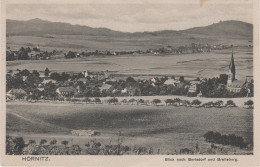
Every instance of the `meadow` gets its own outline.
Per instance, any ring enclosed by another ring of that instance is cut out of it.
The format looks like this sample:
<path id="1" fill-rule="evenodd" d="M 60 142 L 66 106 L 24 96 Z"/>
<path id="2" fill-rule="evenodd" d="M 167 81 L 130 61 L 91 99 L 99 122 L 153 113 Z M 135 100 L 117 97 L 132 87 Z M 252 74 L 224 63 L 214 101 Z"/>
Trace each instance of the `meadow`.
<path id="1" fill-rule="evenodd" d="M 238 107 L 232 108 L 201 108 L 171 107 L 163 106 L 159 107 L 153 106 L 111 105 L 97 104 L 88 105 L 84 104 L 33 104 L 27 103 L 21 104 L 7 104 L 7 116 L 6 118 L 7 134 L 13 136 L 22 136 L 27 141 L 33 139 L 37 142 L 44 138 L 48 140 L 55 138 L 59 141 L 68 140 L 70 144 L 78 144 L 82 146 L 88 141 L 95 138 L 99 141 L 107 143 L 116 141 L 119 130 L 124 139 L 123 144 L 133 146 L 133 145 L 150 147 L 173 151 L 182 148 L 192 148 L 198 141 L 202 147 L 207 144 L 202 137 L 207 131 L 217 131 L 223 134 L 234 134 L 242 137 L 248 142 L 252 142 L 253 138 L 253 110 Z M 101 133 L 100 136 L 91 137 L 81 136 L 72 136 L 70 133 L 71 130 L 96 130 Z"/>
<path id="2" fill-rule="evenodd" d="M 208 35 L 196 34 L 187 34 L 177 33 L 173 36 L 158 36 L 156 35 L 124 37 L 125 36 L 99 36 L 77 35 L 48 35 L 26 36 L 19 35 L 15 36 L 7 36 L 6 41 L 6 45 L 10 47 L 13 50 L 17 50 L 22 47 L 35 47 L 38 43 L 42 49 L 48 51 L 57 50 L 61 50 L 67 52 L 70 50 L 80 52 L 88 50 L 89 51 L 101 50 L 120 51 L 131 51 L 140 50 L 155 49 L 169 45 L 176 47 L 188 45 L 192 43 L 213 44 L 238 45 L 243 46 L 249 44 L 248 41 L 251 38 L 239 37 L 230 37 L 220 36 L 212 34 Z"/>
<path id="3" fill-rule="evenodd" d="M 117 75 L 153 76 L 172 75 L 179 76 L 181 75 L 194 78 L 199 77 L 214 77 L 219 76 L 219 74 L 227 73 L 232 51 L 228 49 L 226 50 L 220 50 L 204 53 L 173 55 L 153 55 L 149 54 L 143 55 L 132 55 L 110 56 L 92 56 L 84 58 L 68 59 L 44 60 L 30 60 L 7 62 L 7 70 L 25 69 L 32 70 L 44 71 L 47 66 L 51 71 L 64 72 L 100 71 L 114 71 Z M 253 76 L 253 49 L 245 47 L 234 48 L 234 53 L 236 68 L 236 79 L 244 79 L 246 75 Z"/>

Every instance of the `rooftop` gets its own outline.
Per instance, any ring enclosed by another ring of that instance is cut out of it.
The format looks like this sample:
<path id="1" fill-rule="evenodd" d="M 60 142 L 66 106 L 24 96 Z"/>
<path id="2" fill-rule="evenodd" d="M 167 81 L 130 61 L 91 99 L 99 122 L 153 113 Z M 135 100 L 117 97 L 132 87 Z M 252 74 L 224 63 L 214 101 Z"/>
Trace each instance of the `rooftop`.
<path id="1" fill-rule="evenodd" d="M 60 92 L 75 92 L 75 89 L 70 87 L 60 87 L 58 88 Z"/>
<path id="2" fill-rule="evenodd" d="M 245 80 L 234 80 L 230 85 L 229 87 L 233 87 L 238 88 L 242 87 L 245 83 Z"/>

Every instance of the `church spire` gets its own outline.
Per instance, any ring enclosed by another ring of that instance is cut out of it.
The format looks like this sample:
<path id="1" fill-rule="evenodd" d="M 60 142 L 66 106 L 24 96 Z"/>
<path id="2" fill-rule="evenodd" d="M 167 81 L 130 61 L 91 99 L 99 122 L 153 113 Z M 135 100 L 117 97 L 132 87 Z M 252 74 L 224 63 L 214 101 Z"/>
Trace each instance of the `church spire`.
<path id="1" fill-rule="evenodd" d="M 235 80 L 235 66 L 234 59 L 233 50 L 233 46 L 232 49 L 232 54 L 230 63 L 229 67 L 229 71 L 233 74 L 232 79 L 232 81 Z"/>

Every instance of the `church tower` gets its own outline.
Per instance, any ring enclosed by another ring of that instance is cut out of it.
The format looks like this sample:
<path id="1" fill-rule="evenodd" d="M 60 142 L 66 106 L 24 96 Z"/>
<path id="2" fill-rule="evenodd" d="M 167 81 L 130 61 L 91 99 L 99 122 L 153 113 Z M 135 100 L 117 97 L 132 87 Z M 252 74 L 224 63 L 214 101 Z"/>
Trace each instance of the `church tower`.
<path id="1" fill-rule="evenodd" d="M 228 84 L 231 84 L 235 79 L 235 66 L 233 52 L 233 46 L 232 49 L 232 54 L 230 63 L 229 67 L 228 76 Z"/>

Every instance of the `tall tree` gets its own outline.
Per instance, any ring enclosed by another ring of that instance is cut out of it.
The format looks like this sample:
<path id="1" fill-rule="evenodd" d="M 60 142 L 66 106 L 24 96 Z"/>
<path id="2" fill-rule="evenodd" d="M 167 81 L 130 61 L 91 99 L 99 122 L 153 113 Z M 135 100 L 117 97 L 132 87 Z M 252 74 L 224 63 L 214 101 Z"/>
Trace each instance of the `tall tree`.
<path id="1" fill-rule="evenodd" d="M 184 76 L 180 76 L 179 79 L 180 82 L 184 82 Z"/>
<path id="2" fill-rule="evenodd" d="M 47 68 L 46 67 L 44 75 L 47 77 L 49 76 L 50 70 Z"/>

